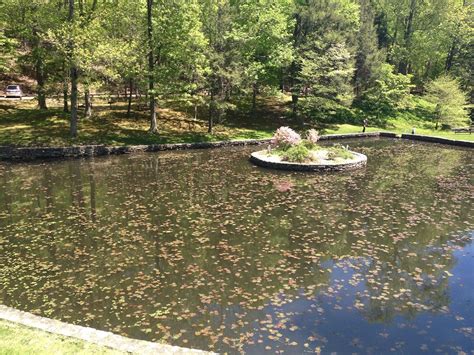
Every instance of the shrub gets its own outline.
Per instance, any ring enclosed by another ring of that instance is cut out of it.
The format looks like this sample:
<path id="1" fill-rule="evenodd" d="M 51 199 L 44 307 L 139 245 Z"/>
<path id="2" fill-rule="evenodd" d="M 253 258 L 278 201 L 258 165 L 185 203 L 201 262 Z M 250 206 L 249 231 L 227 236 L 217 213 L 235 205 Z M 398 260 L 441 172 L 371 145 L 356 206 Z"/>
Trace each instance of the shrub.
<path id="1" fill-rule="evenodd" d="M 294 145 L 290 147 L 287 149 L 282 157 L 282 160 L 301 163 L 306 161 L 309 160 L 310 156 L 310 151 L 302 144 L 297 144 L 299 145 Z"/>
<path id="2" fill-rule="evenodd" d="M 278 147 L 284 148 L 293 146 L 298 145 L 301 141 L 301 136 L 289 127 L 283 127 L 285 126 L 278 128 L 274 135 L 272 139 L 272 144 Z"/>
<path id="3" fill-rule="evenodd" d="M 337 158 L 346 159 L 351 159 L 355 156 L 345 147 L 341 146 L 337 145 L 339 146 L 335 146 L 328 149 L 328 159 L 333 160 Z"/>
<path id="4" fill-rule="evenodd" d="M 316 144 L 318 141 L 320 137 L 319 138 L 319 133 L 318 131 L 314 129 L 309 129 L 306 135 L 306 137 L 307 141 L 313 144 Z"/>

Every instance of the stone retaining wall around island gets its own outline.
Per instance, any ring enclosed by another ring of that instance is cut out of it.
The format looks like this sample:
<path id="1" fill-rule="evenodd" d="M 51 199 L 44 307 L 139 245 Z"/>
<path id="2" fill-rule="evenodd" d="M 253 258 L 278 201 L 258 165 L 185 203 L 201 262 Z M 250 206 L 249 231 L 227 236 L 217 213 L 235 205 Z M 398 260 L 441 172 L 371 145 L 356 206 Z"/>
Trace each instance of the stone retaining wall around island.
<path id="1" fill-rule="evenodd" d="M 164 144 L 143 145 L 121 146 L 92 145 L 61 147 L 22 147 L 0 146 L 0 160 L 21 161 L 26 161 L 46 159 L 71 158 L 126 154 L 138 152 L 153 152 L 171 150 L 200 149 L 205 149 L 232 146 L 239 146 L 269 144 L 271 139 L 252 139 L 252 140 L 188 143 Z M 400 135 L 390 132 L 367 132 L 365 133 L 337 134 L 323 135 L 320 137 L 321 141 L 345 139 L 382 137 L 393 138 L 400 138 Z M 444 138 L 406 134 L 402 134 L 401 138 L 446 144 L 474 148 L 474 142 L 456 140 L 452 140 Z"/>
<path id="2" fill-rule="evenodd" d="M 352 160 L 341 163 L 328 164 L 306 163 L 299 163 L 283 161 L 275 161 L 261 154 L 266 151 L 261 151 L 252 153 L 249 160 L 256 165 L 262 167 L 272 169 L 290 171 L 319 172 L 343 171 L 356 169 L 365 166 L 367 162 L 367 157 L 363 154 L 350 151 L 355 156 Z"/>

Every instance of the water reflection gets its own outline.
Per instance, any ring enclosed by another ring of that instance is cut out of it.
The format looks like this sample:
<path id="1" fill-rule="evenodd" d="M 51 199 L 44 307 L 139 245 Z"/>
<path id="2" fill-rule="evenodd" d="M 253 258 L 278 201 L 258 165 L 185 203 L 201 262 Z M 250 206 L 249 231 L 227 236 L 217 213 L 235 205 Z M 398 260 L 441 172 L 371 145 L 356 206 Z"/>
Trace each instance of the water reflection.
<path id="1" fill-rule="evenodd" d="M 456 273 L 457 264 L 465 261 L 472 267 L 472 254 L 456 254 L 472 247 L 473 156 L 469 150 L 388 140 L 350 141 L 351 146 L 370 157 L 367 168 L 348 173 L 330 174 L 285 173 L 256 168 L 246 161 L 251 148 L 137 155 L 40 164 L 0 165 L 0 220 L 1 280 L 0 295 L 4 304 L 40 314 L 135 337 L 224 352 L 327 351 L 417 351 L 425 349 L 469 350 L 473 320 L 472 297 L 459 300 L 459 289 L 474 291 L 474 283 L 465 272 Z M 407 330 L 422 332 L 414 338 Z"/>

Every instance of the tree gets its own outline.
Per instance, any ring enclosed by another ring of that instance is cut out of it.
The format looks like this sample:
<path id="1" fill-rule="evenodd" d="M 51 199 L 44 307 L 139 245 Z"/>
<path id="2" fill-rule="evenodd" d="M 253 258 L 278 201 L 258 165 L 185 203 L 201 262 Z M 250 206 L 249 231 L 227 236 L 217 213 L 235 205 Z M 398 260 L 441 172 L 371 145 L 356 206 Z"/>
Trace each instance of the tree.
<path id="1" fill-rule="evenodd" d="M 384 63 L 375 74 L 377 78 L 373 86 L 367 91 L 362 99 L 361 106 L 370 112 L 375 112 L 375 119 L 380 124 L 381 114 L 383 113 L 406 108 L 410 106 L 411 102 L 411 95 L 410 90 L 412 87 L 411 81 L 412 75 L 396 74 L 394 66 Z"/>
<path id="2" fill-rule="evenodd" d="M 59 23 L 55 4 L 38 0 L 6 0 L 1 4 L 0 21 L 4 22 L 5 26 L 2 32 L 8 40 L 6 44 L 11 43 L 12 40 L 18 43 L 18 49 L 15 56 L 11 62 L 18 65 L 17 69 L 23 74 L 31 77 L 36 80 L 36 94 L 38 102 L 38 106 L 42 109 L 47 109 L 46 96 L 47 92 L 46 87 L 48 76 L 55 70 L 47 64 L 52 61 L 50 49 L 44 39 L 44 36 L 48 30 L 55 28 Z M 10 44 L 7 48 L 11 48 Z"/>
<path id="3" fill-rule="evenodd" d="M 71 105 L 70 128 L 70 133 L 72 137 L 77 137 L 78 131 L 78 70 L 77 66 L 75 62 L 75 46 L 73 34 L 70 38 L 68 45 L 68 54 L 70 74 L 71 90 Z M 75 29 L 75 0 L 68 0 L 68 21 L 70 24 L 71 33 L 73 33 Z"/>
<path id="4" fill-rule="evenodd" d="M 157 133 L 156 109 L 155 84 L 154 74 L 155 68 L 154 49 L 154 39 L 153 16 L 154 0 L 147 0 L 147 36 L 148 58 L 148 92 L 149 98 L 150 120 L 150 126 L 149 133 Z"/>
<path id="5" fill-rule="evenodd" d="M 242 0 L 236 5 L 234 25 L 230 34 L 232 41 L 238 46 L 240 54 L 238 58 L 242 60 L 243 76 L 241 90 L 252 92 L 252 109 L 256 110 L 256 99 L 260 86 L 264 85 L 277 86 L 281 83 L 281 68 L 288 66 L 292 60 L 291 39 L 291 28 L 293 24 L 291 20 L 291 15 L 293 8 L 293 0 L 263 0 L 258 2 L 250 0 Z"/>
<path id="6" fill-rule="evenodd" d="M 417 84 L 419 92 L 423 90 L 423 85 L 430 80 L 437 77 L 447 69 L 451 69 L 458 52 L 468 41 L 468 36 L 472 16 L 472 7 L 465 0 L 376 0 L 376 10 L 377 14 L 379 39 L 384 38 L 390 39 L 386 43 L 389 63 L 396 66 L 400 74 L 413 74 L 413 81 Z"/>
<path id="7" fill-rule="evenodd" d="M 379 49 L 378 37 L 375 25 L 374 8 L 373 10 L 371 0 L 360 0 L 360 25 L 357 37 L 357 52 L 356 56 L 355 85 L 356 98 L 360 98 L 367 89 L 374 85 L 376 78 L 376 73 L 380 72 L 380 68 L 385 60 L 385 54 L 383 50 Z"/>
<path id="8" fill-rule="evenodd" d="M 9 38 L 5 36 L 4 32 L 0 29 L 0 74 L 9 71 L 9 61 L 13 60 L 17 43 L 14 39 Z"/>
<path id="9" fill-rule="evenodd" d="M 208 133 L 212 133 L 215 120 L 220 117 L 221 113 L 226 107 L 225 100 L 229 98 L 232 90 L 240 76 L 236 73 L 242 73 L 242 68 L 237 64 L 242 61 L 237 59 L 239 53 L 230 39 L 228 35 L 231 31 L 232 26 L 231 9 L 229 2 L 224 0 L 204 0 L 201 5 L 201 20 L 203 27 L 203 31 L 206 41 L 205 55 L 208 64 L 203 77 L 207 94 L 209 98 L 208 117 Z"/>
<path id="10" fill-rule="evenodd" d="M 354 73 L 354 57 L 355 35 L 359 26 L 359 6 L 355 1 L 349 0 L 320 1 L 314 0 L 297 1 L 294 15 L 295 25 L 293 32 L 293 60 L 289 69 L 289 81 L 293 104 L 293 112 L 297 114 L 297 107 L 300 96 L 305 99 L 305 112 L 311 114 L 332 111 L 335 107 L 351 105 L 353 94 L 352 80 Z"/>
<path id="11" fill-rule="evenodd" d="M 101 65 L 108 68 L 107 79 L 119 85 L 125 84 L 128 88 L 129 92 L 127 112 L 127 116 L 131 117 L 133 93 L 137 93 L 141 90 L 146 91 L 145 87 L 148 85 L 149 76 L 147 67 L 148 63 L 147 55 L 148 51 L 147 47 L 144 43 L 142 34 L 145 32 L 143 17 L 144 13 L 144 6 L 137 6 L 137 3 L 132 1 L 123 1 L 113 6 L 109 6 L 107 15 L 116 20 L 108 21 L 102 25 L 106 27 L 105 31 L 110 39 L 105 42 L 112 44 L 104 48 L 104 52 L 109 55 L 105 62 L 109 65 Z"/>
<path id="12" fill-rule="evenodd" d="M 439 124 L 453 125 L 458 124 L 464 124 L 468 122 L 468 115 L 465 106 L 467 103 L 467 98 L 465 93 L 460 88 L 459 81 L 447 75 L 442 75 L 428 84 L 426 90 L 426 99 L 436 105 L 435 114 L 436 130 Z"/>
<path id="13" fill-rule="evenodd" d="M 157 129 L 156 124 L 156 114 L 157 98 L 163 99 L 187 94 L 195 90 L 195 84 L 196 78 L 202 76 L 202 71 L 205 66 L 205 58 L 203 51 L 206 42 L 202 32 L 202 24 L 200 20 L 200 8 L 197 0 L 189 0 L 161 1 L 147 0 L 147 36 L 149 88 L 151 119 L 150 132 L 155 133 Z"/>
<path id="14" fill-rule="evenodd" d="M 131 3 L 127 1 L 117 3 L 113 2 L 99 2 L 95 0 L 82 0 L 78 2 L 74 0 L 68 0 L 67 5 L 60 20 L 60 24 L 48 30 L 43 40 L 54 49 L 57 74 L 50 77 L 60 83 L 64 94 L 64 111 L 68 110 L 67 99 L 69 92 L 71 101 L 70 120 L 70 130 L 72 138 L 78 135 L 78 103 L 79 89 L 84 93 L 85 113 L 86 117 L 92 115 L 91 90 L 104 82 L 108 83 L 110 90 L 110 84 L 120 79 L 120 75 L 126 72 L 122 67 L 132 62 L 143 52 L 139 50 L 133 55 L 135 49 L 140 47 L 137 43 L 140 37 L 134 34 L 134 39 L 130 45 L 130 35 L 124 36 L 124 29 L 130 22 L 139 23 L 141 12 L 130 10 Z M 123 16 L 116 18 L 119 11 L 132 13 L 134 17 L 132 22 L 128 17 L 125 21 Z M 71 89 L 66 88 L 69 81 Z M 139 30 L 145 29 L 140 24 Z M 129 27 L 128 31 L 134 27 Z"/>

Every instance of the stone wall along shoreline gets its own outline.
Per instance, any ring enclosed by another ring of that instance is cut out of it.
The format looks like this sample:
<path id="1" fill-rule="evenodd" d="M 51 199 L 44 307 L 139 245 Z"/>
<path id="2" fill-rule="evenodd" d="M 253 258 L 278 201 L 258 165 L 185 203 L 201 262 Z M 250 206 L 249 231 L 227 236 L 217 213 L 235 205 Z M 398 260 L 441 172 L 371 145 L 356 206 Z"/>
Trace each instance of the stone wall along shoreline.
<path id="1" fill-rule="evenodd" d="M 271 139 L 252 139 L 250 140 L 245 140 L 210 142 L 142 145 L 121 146 L 93 145 L 58 147 L 22 147 L 0 146 L 0 160 L 17 161 L 28 161 L 46 159 L 75 158 L 112 155 L 128 154 L 140 152 L 152 152 L 172 150 L 201 149 L 206 149 L 223 147 L 255 145 L 269 144 Z M 474 148 L 474 141 L 451 140 L 446 138 L 406 134 L 399 135 L 391 132 L 369 132 L 365 133 L 337 134 L 321 135 L 320 141 L 346 139 L 380 137 L 409 139 L 437 143 Z"/>

